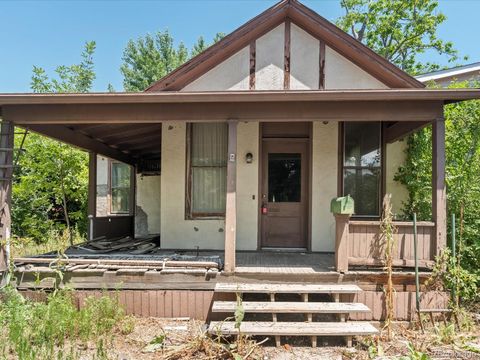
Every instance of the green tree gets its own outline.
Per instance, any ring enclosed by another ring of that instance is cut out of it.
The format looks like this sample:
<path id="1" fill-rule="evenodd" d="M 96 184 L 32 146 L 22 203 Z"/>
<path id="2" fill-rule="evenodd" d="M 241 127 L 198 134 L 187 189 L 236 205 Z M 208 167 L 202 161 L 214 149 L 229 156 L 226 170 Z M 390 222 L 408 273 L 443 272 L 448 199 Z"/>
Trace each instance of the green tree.
<path id="1" fill-rule="evenodd" d="M 205 42 L 204 37 L 199 38 L 190 52 L 188 50 L 182 42 L 177 46 L 175 46 L 174 40 L 168 30 L 156 32 L 154 35 L 148 34 L 135 40 L 130 40 L 124 50 L 122 59 L 123 61 L 120 70 L 124 77 L 123 85 L 125 90 L 135 92 L 142 91 L 155 82 L 174 70 L 185 62 L 190 58 L 205 50 L 210 45 Z M 219 41 L 224 35 L 219 33 L 214 37 L 214 42 Z"/>
<path id="2" fill-rule="evenodd" d="M 438 27 L 446 20 L 446 16 L 438 10 L 438 0 L 341 0 L 340 3 L 346 14 L 337 20 L 337 25 L 357 39 L 402 69 L 412 74 L 434 70 L 439 68 L 438 64 L 428 62 L 423 64 L 418 57 L 425 52 L 432 52 L 445 55 L 449 62 L 455 62 L 458 58 L 458 53 L 451 42 L 440 39 L 437 35 Z"/>
<path id="3" fill-rule="evenodd" d="M 457 217 L 457 236 L 462 265 L 466 268 L 479 274 L 478 264 L 480 260 L 480 199 L 480 100 L 472 100 L 448 105 L 445 107 L 446 135 L 446 175 L 448 210 L 449 214 L 455 213 Z M 411 135 L 408 139 L 405 164 L 398 171 L 394 179 L 406 186 L 410 196 L 404 206 L 404 213 L 408 219 L 415 211 L 421 220 L 431 220 L 431 185 L 432 167 L 431 128 L 429 127 Z M 472 85 L 465 82 L 454 84 L 450 87 L 459 88 Z M 480 86 L 479 82 L 472 86 Z"/>
<path id="4" fill-rule="evenodd" d="M 30 238 L 38 242 L 43 242 L 47 240 L 49 230 L 56 229 L 61 230 L 66 228 L 75 227 L 82 233 L 86 233 L 86 210 L 88 187 L 88 161 L 86 153 L 71 146 L 31 132 L 26 138 L 24 145 L 25 152 L 19 157 L 19 167 L 15 169 L 12 202 L 13 232 L 16 236 Z M 31 85 L 32 91 L 39 93 L 70 92 L 87 92 L 91 90 L 95 76 L 93 58 L 95 47 L 95 42 L 87 42 L 83 50 L 80 63 L 68 66 L 58 66 L 55 70 L 56 77 L 49 77 L 43 68 L 34 66 Z M 15 141 L 18 145 L 22 140 L 22 135 L 17 133 Z"/>

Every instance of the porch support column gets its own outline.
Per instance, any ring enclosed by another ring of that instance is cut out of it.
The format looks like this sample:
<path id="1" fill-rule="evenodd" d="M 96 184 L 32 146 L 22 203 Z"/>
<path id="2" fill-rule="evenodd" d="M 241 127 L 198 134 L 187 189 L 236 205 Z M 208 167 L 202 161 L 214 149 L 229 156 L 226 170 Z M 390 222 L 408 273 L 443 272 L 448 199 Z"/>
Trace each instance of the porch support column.
<path id="1" fill-rule="evenodd" d="M 435 224 L 435 241 L 433 255 L 438 255 L 442 249 L 446 248 L 447 221 L 446 220 L 446 195 L 445 172 L 445 118 L 440 118 L 433 122 L 432 127 L 432 213 Z"/>
<path id="2" fill-rule="evenodd" d="M 11 211 L 10 213 L 12 190 L 13 160 L 14 154 L 13 148 L 14 146 L 14 124 L 8 121 L 2 121 L 0 124 L 0 230 L 0 243 L 4 245 L 0 245 L 0 271 L 4 271 L 9 268 L 10 248 L 11 224 Z"/>
<path id="3" fill-rule="evenodd" d="M 227 273 L 232 273 L 235 271 L 236 233 L 236 173 L 237 151 L 237 121 L 232 120 L 228 122 L 228 151 L 227 174 L 227 187 L 226 202 L 225 225 L 225 244 L 224 248 L 225 254 L 225 260 L 224 271 Z"/>
<path id="4" fill-rule="evenodd" d="M 96 205 L 97 191 L 96 187 L 97 169 L 97 154 L 94 152 L 89 152 L 89 172 L 88 195 L 88 239 L 93 241 L 94 235 L 94 221 L 96 217 Z"/>
<path id="5" fill-rule="evenodd" d="M 335 214 L 336 230 L 335 258 L 335 265 L 336 271 L 344 273 L 348 271 L 348 256 L 349 258 L 348 249 L 349 221 L 350 215 L 344 214 Z"/>

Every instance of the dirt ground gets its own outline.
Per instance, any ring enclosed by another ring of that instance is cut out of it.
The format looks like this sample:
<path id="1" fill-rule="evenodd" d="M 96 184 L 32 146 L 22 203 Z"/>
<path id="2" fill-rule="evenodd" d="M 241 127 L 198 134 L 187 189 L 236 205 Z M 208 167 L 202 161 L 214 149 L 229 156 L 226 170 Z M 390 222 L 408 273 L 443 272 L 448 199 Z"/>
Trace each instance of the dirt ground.
<path id="1" fill-rule="evenodd" d="M 407 355 L 404 359 L 480 359 L 480 335 L 478 324 L 474 324 L 469 330 L 460 333 L 451 326 L 440 324 L 434 329 L 429 323 L 425 335 L 418 330 L 410 330 L 403 325 L 396 327 L 394 341 L 386 341 L 380 337 L 356 339 L 352 348 L 346 348 L 336 339 L 338 346 L 322 346 L 326 341 L 320 337 L 317 348 L 310 348 L 308 339 L 282 339 L 282 347 L 273 347 L 273 341 L 269 340 L 259 346 L 244 344 L 244 350 L 249 353 L 248 359 L 282 360 L 345 359 L 397 359 Z M 110 338 L 104 341 L 104 358 L 122 360 L 145 359 L 227 359 L 232 357 L 221 356 L 216 346 L 229 347 L 225 341 L 221 345 L 205 335 L 205 325 L 200 322 L 187 319 L 132 318 L 127 329 L 121 328 Z M 90 344 L 79 349 L 82 359 L 98 358 L 98 342 Z M 425 353 L 430 357 L 421 357 Z M 258 342 L 264 339 L 254 339 Z M 210 356 L 206 354 L 210 351 Z"/>

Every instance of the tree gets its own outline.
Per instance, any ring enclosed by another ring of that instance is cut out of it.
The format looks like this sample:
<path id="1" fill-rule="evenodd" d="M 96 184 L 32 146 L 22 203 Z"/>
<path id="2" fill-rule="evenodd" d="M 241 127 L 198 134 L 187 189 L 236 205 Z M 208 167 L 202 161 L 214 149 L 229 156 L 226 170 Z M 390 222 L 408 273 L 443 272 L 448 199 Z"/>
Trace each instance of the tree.
<path id="1" fill-rule="evenodd" d="M 188 50 L 182 42 L 176 47 L 173 38 L 168 30 L 162 32 L 160 31 L 153 35 L 149 34 L 136 40 L 130 40 L 127 44 L 122 57 L 123 63 L 120 70 L 124 77 L 123 85 L 125 90 L 135 92 L 144 90 L 153 83 L 174 70 L 185 62 L 191 57 L 196 55 L 204 50 L 209 46 L 205 41 L 203 37 L 199 38 L 190 52 Z M 214 37 L 214 42 L 219 41 L 224 35 L 219 33 Z"/>
<path id="2" fill-rule="evenodd" d="M 21 237 L 31 238 L 38 242 L 47 241 L 49 230 L 55 229 L 60 230 L 67 228 L 75 227 L 82 233 L 86 233 L 86 212 L 88 181 L 88 162 L 86 153 L 63 143 L 32 133 L 27 136 L 24 145 L 25 152 L 19 157 L 19 167 L 15 169 L 12 202 L 13 231 L 16 236 Z M 68 66 L 58 66 L 55 70 L 56 78 L 50 78 L 43 68 L 34 66 L 31 85 L 32 90 L 37 93 L 70 92 L 87 92 L 91 90 L 95 76 L 93 58 L 95 47 L 95 42 L 87 42 L 81 55 L 81 63 Z M 18 134 L 15 139 L 16 143 L 21 143 L 22 135 Z"/>
<path id="3" fill-rule="evenodd" d="M 434 63 L 422 63 L 417 57 L 426 52 L 432 52 L 445 55 L 449 62 L 458 61 L 458 53 L 451 42 L 437 38 L 438 27 L 446 20 L 446 16 L 438 10 L 438 0 L 341 0 L 340 4 L 346 14 L 337 20 L 337 25 L 357 39 L 402 69 L 413 74 L 439 69 L 439 65 Z"/>

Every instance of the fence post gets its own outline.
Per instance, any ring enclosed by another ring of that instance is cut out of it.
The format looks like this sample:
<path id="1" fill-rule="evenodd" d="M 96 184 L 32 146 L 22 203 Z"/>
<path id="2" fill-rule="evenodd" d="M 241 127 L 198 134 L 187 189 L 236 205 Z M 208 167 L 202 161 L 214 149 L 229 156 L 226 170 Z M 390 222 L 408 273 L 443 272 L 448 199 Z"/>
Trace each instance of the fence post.
<path id="1" fill-rule="evenodd" d="M 349 229 L 349 221 L 350 215 L 346 214 L 335 214 L 336 228 L 336 234 L 335 257 L 335 265 L 336 271 L 341 272 L 348 272 L 348 258 L 349 256 L 348 251 Z"/>

